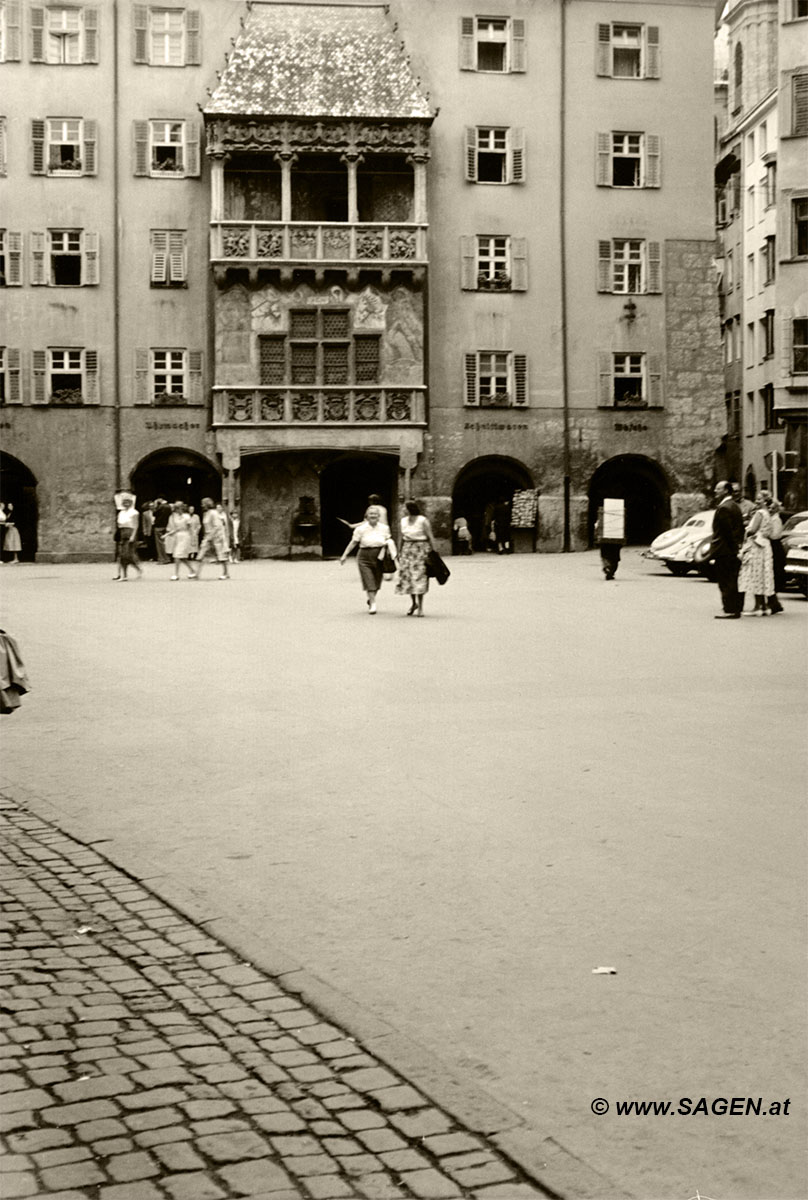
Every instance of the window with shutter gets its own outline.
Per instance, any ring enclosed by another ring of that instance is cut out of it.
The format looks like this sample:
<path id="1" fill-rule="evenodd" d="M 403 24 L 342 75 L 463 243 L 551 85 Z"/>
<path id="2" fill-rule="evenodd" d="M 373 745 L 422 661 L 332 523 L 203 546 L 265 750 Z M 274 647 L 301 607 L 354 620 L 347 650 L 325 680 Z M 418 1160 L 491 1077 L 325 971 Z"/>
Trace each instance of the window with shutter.
<path id="1" fill-rule="evenodd" d="M 162 349 L 151 350 L 152 384 L 152 399 L 155 404 L 178 404 L 185 403 L 187 395 L 186 364 L 186 350 L 176 348 Z"/>
<path id="2" fill-rule="evenodd" d="M 48 376 L 45 387 L 48 402 L 55 405 L 76 405 L 84 403 L 85 393 L 85 351 L 74 348 L 54 348 L 47 351 L 47 368 Z"/>
<path id="3" fill-rule="evenodd" d="M 186 232 L 182 230 L 170 230 L 168 238 L 169 277 L 172 285 L 185 285 L 187 278 L 187 261 Z"/>
<path id="4" fill-rule="evenodd" d="M 83 286 L 91 286 L 98 285 L 100 276 L 99 243 L 99 233 L 84 231 L 83 236 L 83 249 L 82 282 Z"/>
<path id="5" fill-rule="evenodd" d="M 21 61 L 21 5 L 20 0 L 5 0 L 4 4 L 0 5 L 0 61 Z"/>
<path id="6" fill-rule="evenodd" d="M 137 348 L 134 353 L 134 375 L 135 387 L 134 400 L 135 404 L 146 404 L 150 403 L 149 386 L 149 370 L 150 358 L 149 351 L 144 348 Z"/>
<path id="7" fill-rule="evenodd" d="M 38 119 L 31 119 L 31 174 L 44 174 L 46 169 L 45 164 L 45 138 L 46 124 L 44 120 Z"/>
<path id="8" fill-rule="evenodd" d="M 466 127 L 464 135 L 464 154 L 465 176 L 466 180 L 472 182 L 477 182 L 477 130 L 473 127 Z"/>
<path id="9" fill-rule="evenodd" d="M 94 175 L 98 172 L 96 162 L 97 156 L 97 120 L 84 120 L 82 133 L 84 153 L 82 174 L 90 176 Z"/>
<path id="10" fill-rule="evenodd" d="M 48 400 L 48 394 L 46 388 L 48 361 L 48 353 L 44 350 L 33 350 L 31 354 L 32 374 L 32 386 L 31 403 L 36 404 L 46 404 Z"/>
<path id="11" fill-rule="evenodd" d="M 479 235 L 476 239 L 476 276 L 474 285 L 477 290 L 490 291 L 510 291 L 512 286 L 511 269 L 510 238 L 506 236 Z"/>
<path id="12" fill-rule="evenodd" d="M 7 122 L 5 116 L 0 116 L 0 176 L 5 176 L 7 173 Z"/>
<path id="13" fill-rule="evenodd" d="M 0 230 L 0 287 L 7 286 L 22 286 L 22 264 L 23 236 L 21 232 Z"/>
<path id="14" fill-rule="evenodd" d="M 34 230 L 30 235 L 31 269 L 30 281 L 32 286 L 45 286 L 49 282 L 46 272 L 46 233 Z"/>
<path id="15" fill-rule="evenodd" d="M 133 124 L 134 170 L 135 176 L 147 176 L 150 172 L 149 143 L 149 121 L 135 120 Z"/>
<path id="16" fill-rule="evenodd" d="M 475 290 L 477 286 L 477 272 L 476 241 L 474 237 L 465 235 L 460 237 L 461 269 L 461 290 Z"/>
<path id="17" fill-rule="evenodd" d="M 529 397 L 527 377 L 527 356 L 522 354 L 514 354 L 513 358 L 514 362 L 514 395 L 513 402 L 515 406 L 524 407 L 528 405 L 529 401 Z"/>
<path id="18" fill-rule="evenodd" d="M 191 350 L 188 354 L 188 401 L 193 404 L 199 404 L 203 402 L 203 351 Z"/>
<path id="19" fill-rule="evenodd" d="M 660 77 L 660 40 L 658 27 L 615 22 L 610 24 L 598 23 L 596 27 L 596 74 L 600 77 L 609 77 L 617 79 L 655 79 Z"/>
<path id="20" fill-rule="evenodd" d="M 808 136 L 808 74 L 796 73 L 791 78 L 791 127 L 790 131 L 793 136 Z"/>
<path id="21" fill-rule="evenodd" d="M 654 354 L 648 354 L 648 407 L 658 408 L 663 406 L 663 386 L 661 363 L 659 356 Z"/>
<path id="22" fill-rule="evenodd" d="M 86 5 L 83 11 L 84 25 L 84 37 L 82 62 L 94 64 L 98 62 L 99 18 L 98 9 Z"/>
<path id="23" fill-rule="evenodd" d="M 187 276 L 186 230 L 152 230 L 150 234 L 150 286 L 185 286 Z"/>
<path id="24" fill-rule="evenodd" d="M 527 291 L 528 285 L 527 238 L 511 238 L 511 290 L 516 291 Z"/>
<path id="25" fill-rule="evenodd" d="M 598 245 L 597 282 L 597 290 L 601 293 L 609 293 L 612 289 L 611 252 L 612 246 L 611 240 L 599 240 Z"/>
<path id="26" fill-rule="evenodd" d="M 459 21 L 460 28 L 459 41 L 459 66 L 461 70 L 476 70 L 476 47 L 474 33 L 475 25 L 473 17 L 461 17 Z"/>
<path id="27" fill-rule="evenodd" d="M 459 61 L 460 69 L 489 73 L 525 72 L 526 68 L 526 27 L 524 19 L 513 19 L 506 17 L 460 17 Z"/>
<path id="28" fill-rule="evenodd" d="M 509 174 L 508 181 L 512 183 L 520 183 L 524 181 L 525 175 L 525 138 L 523 129 L 516 127 L 509 130 Z"/>
<path id="29" fill-rule="evenodd" d="M 45 62 L 45 9 L 41 6 L 31 6 L 29 13 L 29 24 L 31 36 L 31 62 Z"/>
<path id="30" fill-rule="evenodd" d="M 5 402 L 9 404 L 19 404 L 23 402 L 22 385 L 22 354 L 19 348 L 6 348 L 5 355 L 6 379 Z"/>
<path id="31" fill-rule="evenodd" d="M 132 8 L 133 50 L 133 59 L 135 63 L 148 64 L 149 60 L 148 41 L 148 5 L 136 4 Z"/>
<path id="32" fill-rule="evenodd" d="M 83 395 L 83 401 L 87 404 L 96 404 L 100 403 L 99 357 L 97 350 L 87 350 L 85 352 L 85 369 Z"/>
<path id="33" fill-rule="evenodd" d="M 526 24 L 524 19 L 513 18 L 511 22 L 511 43 L 510 70 L 515 73 L 522 73 L 526 71 Z"/>
<path id="34" fill-rule="evenodd" d="M 201 65 L 201 13 L 197 10 L 190 10 L 185 13 L 186 25 L 186 55 L 185 59 L 186 65 Z"/>
<path id="35" fill-rule="evenodd" d="M 658 294 L 662 292 L 661 244 L 656 241 L 648 241 L 647 246 L 647 293 Z"/>
<path id="36" fill-rule="evenodd" d="M 165 285 L 169 282 L 168 265 L 168 230 L 151 230 L 151 270 L 150 281 L 153 286 Z"/>
<path id="37" fill-rule="evenodd" d="M 476 353 L 466 353 L 463 357 L 463 380 L 465 403 L 468 406 L 479 406 L 479 398 L 477 386 L 477 354 Z"/>

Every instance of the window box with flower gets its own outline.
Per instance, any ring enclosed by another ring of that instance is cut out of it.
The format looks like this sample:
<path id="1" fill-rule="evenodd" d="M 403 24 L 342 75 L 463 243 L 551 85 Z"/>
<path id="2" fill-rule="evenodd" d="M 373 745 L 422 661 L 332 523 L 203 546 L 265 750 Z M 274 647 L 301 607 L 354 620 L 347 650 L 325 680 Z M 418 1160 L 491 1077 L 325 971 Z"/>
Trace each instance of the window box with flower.
<path id="1" fill-rule="evenodd" d="M 509 273 L 505 271 L 499 270 L 491 274 L 484 272 L 479 272 L 477 278 L 477 290 L 486 291 L 511 291 L 511 278 Z"/>

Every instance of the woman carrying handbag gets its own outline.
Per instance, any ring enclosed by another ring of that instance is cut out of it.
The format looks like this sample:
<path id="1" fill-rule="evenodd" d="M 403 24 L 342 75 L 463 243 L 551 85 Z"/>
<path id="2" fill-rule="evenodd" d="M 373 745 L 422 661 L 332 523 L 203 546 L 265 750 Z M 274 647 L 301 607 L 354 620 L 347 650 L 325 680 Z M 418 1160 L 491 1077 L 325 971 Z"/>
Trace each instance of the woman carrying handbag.
<path id="1" fill-rule="evenodd" d="M 430 522 L 427 517 L 422 514 L 419 506 L 415 501 L 409 500 L 404 505 L 406 515 L 402 518 L 399 547 L 399 578 L 395 588 L 396 595 L 410 595 L 411 605 L 406 615 L 411 616 L 423 617 L 423 598 L 429 587 L 429 578 L 427 572 L 427 558 L 431 550 L 436 550 Z"/>

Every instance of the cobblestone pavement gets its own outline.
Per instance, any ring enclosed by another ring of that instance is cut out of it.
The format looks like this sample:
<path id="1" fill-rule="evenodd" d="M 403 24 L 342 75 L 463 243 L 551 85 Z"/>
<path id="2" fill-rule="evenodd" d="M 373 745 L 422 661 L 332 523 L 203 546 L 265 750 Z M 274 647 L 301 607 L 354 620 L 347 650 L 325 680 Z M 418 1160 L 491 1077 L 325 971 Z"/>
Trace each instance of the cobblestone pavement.
<path id="1" fill-rule="evenodd" d="M 479 1136 L 471 1133 L 346 1035 L 106 860 L 6 797 L 0 797 L 0 878 L 3 999 L 0 1003 L 0 1194 L 4 1199 L 47 1196 L 57 1200 L 211 1200 L 247 1196 L 269 1200 L 310 1200 L 474 1197 L 478 1200 L 518 1200 L 547 1195 Z"/>

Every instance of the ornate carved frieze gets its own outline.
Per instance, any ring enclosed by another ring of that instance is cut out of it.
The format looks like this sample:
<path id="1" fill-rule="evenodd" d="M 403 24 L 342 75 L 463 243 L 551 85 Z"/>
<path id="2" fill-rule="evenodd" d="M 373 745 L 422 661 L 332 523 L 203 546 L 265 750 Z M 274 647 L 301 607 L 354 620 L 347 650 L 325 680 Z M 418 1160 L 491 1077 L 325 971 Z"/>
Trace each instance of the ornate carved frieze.
<path id="1" fill-rule="evenodd" d="M 207 154 L 214 157 L 239 151 L 265 151 L 288 156 L 301 151 L 332 152 L 353 157 L 368 153 L 404 153 L 412 156 L 415 161 L 424 162 L 429 158 L 429 121 L 380 122 L 356 120 L 340 120 L 329 122 L 298 119 L 281 120 L 227 117 L 209 120 L 207 128 Z"/>

